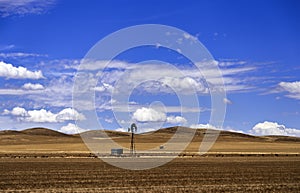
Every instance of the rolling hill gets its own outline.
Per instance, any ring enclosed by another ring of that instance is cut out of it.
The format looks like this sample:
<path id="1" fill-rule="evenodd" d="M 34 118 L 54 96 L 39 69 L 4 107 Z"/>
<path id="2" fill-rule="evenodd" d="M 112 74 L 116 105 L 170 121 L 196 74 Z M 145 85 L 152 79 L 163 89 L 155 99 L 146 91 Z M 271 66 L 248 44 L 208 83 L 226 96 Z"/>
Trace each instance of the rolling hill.
<path id="1" fill-rule="evenodd" d="M 80 134 L 70 135 L 62 133 L 46 128 L 31 128 L 20 131 L 16 131 L 10 130 L 0 131 L 0 153 L 15 152 L 28 152 L 33 153 L 40 152 L 83 152 L 88 153 L 89 151 L 81 137 L 85 137 L 92 138 L 95 143 L 102 143 L 109 137 L 125 148 L 129 148 L 130 142 L 130 133 L 114 131 L 105 131 L 106 136 L 102 131 L 88 131 Z M 300 153 L 300 138 L 296 137 L 282 136 L 255 136 L 227 131 L 220 131 L 218 138 L 210 150 L 211 153 L 259 153 Z M 158 147 L 165 144 L 174 134 L 179 128 L 179 132 L 195 132 L 192 142 L 188 146 L 185 151 L 194 153 L 197 152 L 205 134 L 210 132 L 212 130 L 202 129 L 195 129 L 179 127 L 170 127 L 151 132 L 138 134 L 135 135 L 136 143 L 136 148 L 139 150 L 145 150 Z"/>

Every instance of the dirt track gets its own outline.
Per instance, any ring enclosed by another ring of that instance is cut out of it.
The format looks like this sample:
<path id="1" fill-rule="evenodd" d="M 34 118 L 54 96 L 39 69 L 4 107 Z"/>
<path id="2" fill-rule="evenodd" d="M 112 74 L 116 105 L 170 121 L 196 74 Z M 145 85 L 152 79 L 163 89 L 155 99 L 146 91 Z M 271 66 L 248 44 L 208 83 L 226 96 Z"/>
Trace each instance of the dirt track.
<path id="1" fill-rule="evenodd" d="M 179 158 L 163 166 L 154 169 L 141 171 L 133 171 L 116 168 L 96 159 L 88 158 L 0 158 L 0 186 L 2 192 L 16 191 L 25 192 L 129 192 L 235 192 L 300 192 L 300 157 L 203 157 L 201 158 Z"/>

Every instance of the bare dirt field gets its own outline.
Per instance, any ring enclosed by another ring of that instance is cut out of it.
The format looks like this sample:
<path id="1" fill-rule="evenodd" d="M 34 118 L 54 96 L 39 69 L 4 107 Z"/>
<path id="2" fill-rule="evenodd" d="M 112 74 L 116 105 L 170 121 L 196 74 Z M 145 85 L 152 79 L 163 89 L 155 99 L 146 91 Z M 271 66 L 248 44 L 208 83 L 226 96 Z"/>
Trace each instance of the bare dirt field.
<path id="1" fill-rule="evenodd" d="M 300 157 L 202 157 L 200 158 L 178 158 L 163 166 L 149 170 L 137 171 L 125 170 L 111 166 L 95 158 L 4 158 L 0 159 L 0 182 L 1 192 L 300 192 Z"/>

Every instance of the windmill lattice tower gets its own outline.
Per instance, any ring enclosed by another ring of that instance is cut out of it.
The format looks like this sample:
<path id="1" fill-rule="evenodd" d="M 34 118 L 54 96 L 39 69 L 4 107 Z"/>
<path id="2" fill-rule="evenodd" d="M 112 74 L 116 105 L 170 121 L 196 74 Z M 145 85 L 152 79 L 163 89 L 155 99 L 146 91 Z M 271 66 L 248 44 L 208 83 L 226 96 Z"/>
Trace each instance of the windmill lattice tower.
<path id="1" fill-rule="evenodd" d="M 135 144 L 134 137 L 134 133 L 137 132 L 137 127 L 135 123 L 132 123 L 130 128 L 128 128 L 128 132 L 131 132 L 131 141 L 130 150 L 130 154 L 131 156 L 135 155 L 136 151 L 135 153 Z"/>

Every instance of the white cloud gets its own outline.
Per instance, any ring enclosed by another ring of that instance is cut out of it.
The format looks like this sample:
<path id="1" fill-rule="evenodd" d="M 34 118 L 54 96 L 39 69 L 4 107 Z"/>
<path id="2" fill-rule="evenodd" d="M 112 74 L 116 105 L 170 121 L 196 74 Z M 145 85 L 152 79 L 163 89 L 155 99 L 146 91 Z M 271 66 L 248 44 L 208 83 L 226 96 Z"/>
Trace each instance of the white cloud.
<path id="1" fill-rule="evenodd" d="M 47 55 L 39 54 L 35 53 L 31 53 L 17 52 L 12 52 L 8 53 L 0 53 L 0 57 L 3 58 L 18 58 L 33 57 L 47 57 Z"/>
<path id="2" fill-rule="evenodd" d="M 37 84 L 27 83 L 23 85 L 22 88 L 28 90 L 43 90 L 44 88 L 44 86 L 40 84 Z"/>
<path id="3" fill-rule="evenodd" d="M 281 125 L 275 122 L 274 122 L 264 121 L 266 122 L 256 124 L 250 131 L 252 134 L 259 135 L 279 135 L 296 136 L 300 136 L 300 130 L 291 128 L 286 128 L 286 126 L 285 125 Z"/>
<path id="4" fill-rule="evenodd" d="M 56 119 L 56 115 L 51 112 L 44 109 L 37 110 L 33 110 L 27 111 L 26 109 L 19 107 L 14 107 L 10 112 L 10 114 L 16 117 L 18 121 L 35 122 L 57 122 Z M 6 109 L 5 114 L 8 114 L 9 111 L 7 110 Z"/>
<path id="5" fill-rule="evenodd" d="M 223 101 L 225 104 L 232 104 L 232 101 L 227 98 L 224 98 Z"/>
<path id="6" fill-rule="evenodd" d="M 194 68 L 168 65 L 154 63 L 144 64 L 129 63 L 120 61 L 114 61 L 108 66 L 110 70 L 101 71 L 102 75 L 88 75 L 83 78 L 82 85 L 79 85 L 78 91 L 89 89 L 93 89 L 97 91 L 102 91 L 100 97 L 110 95 L 113 89 L 116 94 L 123 89 L 135 88 L 137 82 L 142 82 L 146 79 L 153 80 L 157 80 L 151 82 L 141 83 L 136 89 L 142 93 L 146 92 L 156 94 L 169 93 L 174 95 L 174 91 L 170 86 L 176 89 L 176 91 L 187 95 L 196 91 L 199 94 L 208 94 L 208 85 L 212 86 L 212 89 L 217 88 L 223 83 L 215 75 L 216 73 L 208 67 L 203 68 L 203 74 L 207 75 L 207 82 L 203 79 L 200 71 Z M 70 107 L 72 103 L 73 74 L 63 75 L 60 74 L 57 78 L 50 79 L 42 93 L 38 90 L 10 89 L 0 89 L 0 95 L 26 95 L 27 98 L 34 101 L 37 106 Z M 227 90 L 231 92 L 249 90 L 249 86 L 241 80 L 234 78 L 236 74 L 242 74 L 255 69 L 252 67 L 237 66 L 233 69 L 229 67 L 222 69 L 223 77 Z M 11 73 L 18 70 L 18 68 L 6 63 L 5 68 L 12 68 L 13 70 L 9 69 L 2 73 L 0 69 L 0 76 L 5 74 L 7 78 L 11 77 L 20 78 L 28 77 L 37 78 L 42 77 L 41 71 L 26 73 L 22 76 L 17 73 Z M 106 61 L 91 62 L 88 66 L 83 68 L 83 72 L 104 68 Z M 71 68 L 77 66 L 79 61 L 63 61 L 61 67 L 68 68 L 62 65 L 67 65 Z M 166 113 L 180 112 L 181 107 L 167 107 Z M 97 107 L 97 109 L 104 108 L 104 110 L 111 109 L 108 101 L 101 101 L 101 104 L 108 104 L 103 106 Z M 189 112 L 191 111 L 196 112 L 200 110 L 195 108 L 183 107 L 183 111 Z M 115 105 L 117 110 L 128 110 L 127 103 L 124 107 Z M 130 105 L 135 110 L 141 106 L 136 105 Z M 89 84 L 93 84 L 95 80 L 95 85 L 88 87 Z M 101 84 L 94 88 L 98 81 Z M 124 74 L 124 80 L 121 78 Z M 87 103 L 90 101 L 81 101 Z M 219 63 L 215 60 L 215 64 Z M 36 76 L 32 76 L 34 72 Z M 44 64 L 43 66 L 49 66 Z M 0 68 L 4 65 L 2 64 Z M 55 72 L 50 74 L 55 74 Z"/>
<path id="7" fill-rule="evenodd" d="M 121 61 L 113 61 L 110 63 L 107 61 L 83 61 L 80 69 L 88 75 L 86 72 L 97 70 L 102 70 L 106 67 L 111 70 L 103 71 L 88 79 L 94 78 L 104 84 L 91 89 L 102 92 L 109 92 L 114 89 L 115 92 L 126 91 L 126 88 L 133 88 L 137 86 L 136 83 L 139 83 L 139 90 L 151 93 L 174 93 L 174 89 L 183 94 L 190 94 L 191 92 L 195 92 L 209 94 L 209 87 L 212 91 L 220 89 L 224 83 L 227 92 L 237 92 L 246 91 L 255 87 L 249 86 L 242 74 L 256 70 L 255 66 L 244 66 L 245 62 L 236 61 L 231 62 L 239 65 L 224 65 L 223 62 L 215 61 L 208 62 L 204 64 L 202 63 L 196 64 L 202 67 L 200 71 L 195 67 L 187 67 L 183 68 L 180 66 L 175 66 L 170 64 L 152 63 L 142 63 L 144 64 L 129 63 Z M 212 67 L 221 64 L 224 66 L 219 66 L 223 77 L 218 76 L 221 75 Z M 86 82 L 83 82 L 84 87 L 87 88 Z M 91 79 L 88 83 L 94 83 Z"/>
<path id="8" fill-rule="evenodd" d="M 66 108 L 62 110 L 57 114 L 56 115 L 56 120 L 60 122 L 62 121 L 79 120 L 83 120 L 85 119 L 84 115 L 79 113 L 75 110 L 71 108 Z"/>
<path id="9" fill-rule="evenodd" d="M 241 130 L 238 130 L 229 126 L 226 127 L 221 130 L 223 130 L 237 133 L 244 133 L 245 135 L 245 132 Z"/>
<path id="10" fill-rule="evenodd" d="M 121 112 L 129 112 L 127 111 L 133 112 L 145 106 L 143 105 L 135 103 L 137 102 L 120 103 L 113 99 L 111 101 L 107 100 L 101 100 L 97 101 L 97 104 L 102 104 L 99 106 L 97 106 L 97 110 L 101 111 L 106 110 L 110 110 L 114 109 L 114 111 Z M 193 113 L 206 112 L 211 110 L 207 108 L 198 107 L 182 106 L 164 106 L 166 114 L 167 113 Z"/>
<path id="11" fill-rule="evenodd" d="M 33 90 L 26 90 L 23 94 L 30 94 L 27 96 L 26 97 L 34 102 L 36 106 L 41 106 L 62 107 L 68 107 L 72 106 L 72 98 L 73 78 L 71 77 L 63 75 L 62 75 L 58 78 L 53 78 L 47 83 L 47 87 L 42 92 L 38 90 L 33 91 Z M 0 92 L 1 94 L 1 89 Z"/>
<path id="12" fill-rule="evenodd" d="M 17 118 L 18 121 L 33 122 L 43 123 L 48 122 L 52 123 L 68 121 L 73 120 L 83 120 L 85 119 L 84 115 L 83 115 L 79 113 L 75 110 L 68 108 L 64 109 L 57 113 L 53 113 L 44 109 L 35 110 L 31 110 L 27 111 L 26 109 L 19 107 L 15 107 L 10 111 L 6 109 L 5 109 L 3 113 L 5 115 L 11 115 Z"/>
<path id="13" fill-rule="evenodd" d="M 81 133 L 87 131 L 86 129 L 83 129 L 72 123 L 69 123 L 65 126 L 63 126 L 57 131 L 62 132 L 68 134 L 76 134 Z"/>
<path id="14" fill-rule="evenodd" d="M 108 123 L 113 123 L 113 119 L 111 118 L 105 118 L 104 121 Z"/>
<path id="15" fill-rule="evenodd" d="M 230 127 L 228 127 L 218 128 L 214 126 L 207 123 L 208 124 L 193 124 L 189 127 L 196 129 L 209 129 L 220 130 L 233 132 L 240 133 L 245 133 L 245 132 L 241 130 L 237 130 Z"/>
<path id="16" fill-rule="evenodd" d="M 121 132 L 127 132 L 129 130 L 122 128 L 117 128 L 116 131 Z"/>
<path id="17" fill-rule="evenodd" d="M 218 65 L 223 67 L 236 66 L 243 65 L 247 63 L 246 61 L 237 60 L 231 59 L 224 59 L 221 61 L 219 61 Z"/>
<path id="18" fill-rule="evenodd" d="M 207 123 L 208 124 L 193 124 L 189 127 L 191 128 L 200 129 L 217 129 L 217 128 Z"/>
<path id="19" fill-rule="evenodd" d="M 189 77 L 183 77 L 179 78 L 173 77 L 165 77 L 161 79 L 160 80 L 158 80 L 162 82 L 162 86 L 168 86 L 172 88 L 175 88 L 178 92 L 187 93 L 193 92 L 207 93 L 208 91 L 208 90 L 202 83 L 197 81 L 193 78 Z"/>
<path id="20" fill-rule="evenodd" d="M 166 113 L 156 110 L 152 108 L 147 108 L 143 107 L 138 109 L 133 113 L 132 119 L 133 119 L 139 122 L 165 122 L 173 124 L 185 123 L 188 121 L 183 117 L 179 116 L 175 116 L 171 115 L 172 116 L 167 116 Z"/>
<path id="21" fill-rule="evenodd" d="M 114 88 L 112 85 L 105 83 L 103 83 L 102 86 L 98 86 L 94 87 L 94 89 L 93 90 L 97 92 L 103 92 L 107 91 L 108 93 L 112 93 Z"/>
<path id="22" fill-rule="evenodd" d="M 238 133 L 243 133 L 244 135 L 245 132 L 241 130 L 237 130 L 228 128 L 229 129 L 224 129 L 227 131 Z"/>
<path id="23" fill-rule="evenodd" d="M 185 39 L 193 41 L 197 41 L 198 40 L 197 37 L 191 35 L 187 33 L 184 33 L 183 36 Z"/>
<path id="24" fill-rule="evenodd" d="M 9 45 L 0 45 L 0 51 L 9 50 L 15 48 L 15 45 L 11 44 Z M 0 2 L 1 2 L 1 1 L 0 0 Z"/>
<path id="25" fill-rule="evenodd" d="M 173 124 L 186 123 L 187 121 L 184 117 L 180 116 L 168 116 L 166 121 L 169 123 Z"/>
<path id="26" fill-rule="evenodd" d="M 41 14 L 47 11 L 50 7 L 54 5 L 55 1 L 56 0 L 0 0 L 0 15 L 3 17 L 5 17 L 13 15 L 17 15 L 36 14 Z"/>
<path id="27" fill-rule="evenodd" d="M 0 61 L 0 77 L 10 78 L 19 79 L 38 79 L 43 78 L 43 75 L 41 71 L 31 71 L 27 70 L 27 68 L 21 66 L 17 67 L 15 67 L 11 64 L 8 64 L 2 61 Z"/>
<path id="28" fill-rule="evenodd" d="M 102 70 L 108 68 L 121 70 L 122 69 L 129 69 L 130 64 L 126 62 L 122 61 L 114 60 L 110 61 L 102 60 L 94 60 L 96 61 L 90 60 L 88 60 L 84 59 L 86 60 L 81 60 L 80 64 L 80 70 L 90 70 L 88 71 Z M 79 66 L 73 66 L 77 69 L 78 69 Z"/>
<path id="29" fill-rule="evenodd" d="M 94 87 L 93 90 L 97 92 L 104 92 L 106 90 L 104 86 L 96 86 L 98 87 Z"/>
<path id="30" fill-rule="evenodd" d="M 281 82 L 277 85 L 279 86 L 281 90 L 288 92 L 289 94 L 285 96 L 296 99 L 299 99 L 300 101 L 300 81 L 296 81 L 294 82 Z"/>
<path id="31" fill-rule="evenodd" d="M 187 67 L 159 64 L 161 63 L 150 63 L 142 64 L 130 63 L 119 61 L 113 61 L 109 66 L 109 70 L 101 71 L 101 78 L 99 75 L 87 76 L 83 78 L 82 84 L 78 90 L 79 91 L 86 89 L 94 89 L 102 93 L 96 92 L 96 101 L 103 100 L 98 103 L 97 110 L 111 110 L 111 106 L 109 97 L 102 97 L 111 95 L 112 89 L 116 93 L 123 89 L 128 90 L 133 85 L 139 91 L 156 94 L 162 94 L 167 93 L 174 94 L 174 90 L 171 89 L 170 86 L 176 89 L 181 94 L 189 94 L 195 90 L 200 94 L 208 94 L 208 84 L 215 88 L 220 85 L 222 81 L 215 77 L 215 72 L 209 68 L 204 68 L 204 73 L 208 76 L 207 82 L 203 79 L 200 71 L 191 67 Z M 25 97 L 33 101 L 36 107 L 50 106 L 55 107 L 67 107 L 72 106 L 72 102 L 73 74 L 64 75 L 58 74 L 55 78 L 51 77 L 47 77 L 47 86 L 41 93 L 39 90 L 11 89 L 0 89 L 0 95 L 27 95 Z M 237 74 L 242 74 L 255 69 L 250 67 L 240 66 L 233 69 L 226 67 L 221 71 L 225 74 L 223 78 L 226 85 L 227 91 L 231 92 L 245 90 L 249 88 L 245 83 L 237 78 L 233 78 Z M 166 113 L 185 112 L 198 112 L 204 110 L 199 108 L 183 107 L 170 106 L 166 108 Z M 94 65 L 98 62 L 92 63 L 83 69 L 84 72 L 104 68 L 106 61 L 98 61 L 100 66 Z M 64 62 L 60 65 L 66 70 L 73 73 L 72 69 L 66 69 L 66 65 L 72 68 L 78 65 L 78 60 L 74 61 Z M 128 104 L 114 104 L 114 109 L 118 111 L 128 111 Z M 133 112 L 137 109 L 143 107 L 140 105 L 130 105 L 130 111 Z M 143 85 L 143 83 L 137 86 L 135 84 L 145 80 L 145 79 L 156 80 Z M 51 68 L 49 74 L 53 75 L 57 72 Z M 83 100 L 81 104 L 89 104 L 90 100 Z M 87 84 L 95 81 L 95 85 L 88 87 Z M 124 81 L 119 80 L 124 75 Z M 98 83 L 100 83 L 96 88 L 92 88 Z M 82 105 L 88 108 L 92 105 Z M 10 68 L 19 69 L 11 65 Z M 43 64 L 43 66 L 55 66 L 53 65 L 47 65 Z M 20 75 L 14 75 L 16 77 L 20 77 Z M 120 83 L 117 87 L 115 83 Z M 215 61 L 216 65 L 219 62 Z M 14 76 L 11 74 L 8 77 Z M 1 69 L 0 74 L 1 77 Z"/>
<path id="32" fill-rule="evenodd" d="M 220 62 L 216 61 L 213 61 L 208 64 L 197 64 L 201 67 L 201 71 L 194 67 L 189 67 L 181 68 L 180 66 L 176 66 L 165 64 L 154 64 L 156 63 L 142 64 L 143 66 L 141 69 L 141 64 L 124 64 L 131 68 L 129 69 L 125 67 L 126 71 L 126 76 L 106 76 L 114 79 L 119 80 L 119 85 L 115 85 L 117 90 L 124 89 L 124 85 L 134 85 L 138 82 L 144 82 L 140 86 L 143 90 L 152 93 L 171 93 L 175 91 L 168 87 L 170 87 L 181 93 L 188 94 L 195 91 L 199 93 L 209 93 L 208 90 L 209 87 L 212 91 L 220 89 L 223 84 L 225 84 L 226 91 L 231 92 L 238 91 L 236 92 L 245 91 L 250 89 L 254 86 L 249 86 L 242 76 L 244 74 L 255 70 L 255 67 L 235 66 L 231 66 L 221 67 L 220 70 L 222 77 L 218 76 L 221 75 L 211 66 L 215 66 Z"/>
<path id="33" fill-rule="evenodd" d="M 141 107 L 143 108 L 138 109 L 133 113 L 133 117 L 132 118 L 137 121 L 142 122 L 164 122 L 166 119 L 167 118 L 165 113 L 154 110 L 156 109 Z"/>
<path id="34" fill-rule="evenodd" d="M 27 117 L 28 115 L 27 111 L 23 108 L 19 107 L 16 107 L 14 108 L 10 111 L 6 109 L 4 110 L 3 114 L 6 115 L 10 114 L 16 116 L 18 116 Z"/>
<path id="35" fill-rule="evenodd" d="M 25 83 L 22 87 L 22 89 L 0 89 L 0 95 L 30 95 L 32 94 L 36 96 L 36 95 L 40 95 L 44 93 L 40 91 L 45 89 L 43 85 L 39 84 Z M 38 97 L 34 98 L 37 99 L 37 98 Z"/>
<path id="36" fill-rule="evenodd" d="M 36 94 L 40 94 L 40 91 L 36 90 L 32 90 L 16 89 L 0 89 L 0 95 L 23 95 Z"/>

